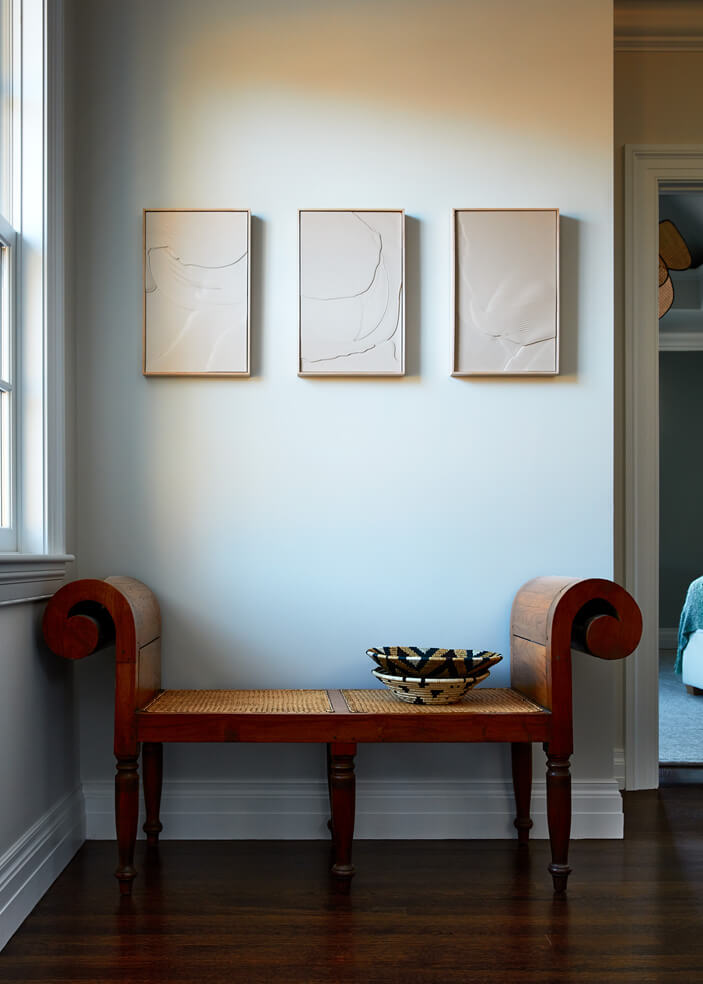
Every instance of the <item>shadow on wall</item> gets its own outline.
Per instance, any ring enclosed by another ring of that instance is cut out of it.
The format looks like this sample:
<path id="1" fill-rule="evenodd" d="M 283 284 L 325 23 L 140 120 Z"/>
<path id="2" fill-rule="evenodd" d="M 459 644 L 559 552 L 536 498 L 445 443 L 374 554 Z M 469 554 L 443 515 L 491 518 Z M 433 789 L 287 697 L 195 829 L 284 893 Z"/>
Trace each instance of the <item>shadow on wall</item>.
<path id="1" fill-rule="evenodd" d="M 265 301 L 266 295 L 264 283 L 266 240 L 267 232 L 266 225 L 263 220 L 252 214 L 251 219 L 250 316 L 250 370 L 252 378 L 260 377 L 262 373 L 262 349 L 263 327 L 266 315 L 265 308 Z"/>
<path id="2" fill-rule="evenodd" d="M 579 340 L 580 248 L 581 224 L 578 220 L 562 215 L 560 219 L 560 376 L 554 380 L 573 381 L 578 374 L 578 346 Z"/>
<path id="3" fill-rule="evenodd" d="M 421 325 L 421 233 L 422 227 L 420 221 L 406 214 L 405 219 L 405 333 L 406 377 L 419 376 L 421 371 L 420 341 Z"/>

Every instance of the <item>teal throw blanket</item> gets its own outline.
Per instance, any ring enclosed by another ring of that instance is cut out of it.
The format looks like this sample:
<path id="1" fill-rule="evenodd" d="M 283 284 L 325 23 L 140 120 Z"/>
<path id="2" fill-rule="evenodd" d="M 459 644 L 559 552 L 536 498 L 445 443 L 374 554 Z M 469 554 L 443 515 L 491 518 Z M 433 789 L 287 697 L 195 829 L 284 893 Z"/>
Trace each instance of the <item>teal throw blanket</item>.
<path id="1" fill-rule="evenodd" d="M 683 608 L 680 617 L 677 654 L 674 669 L 676 673 L 682 673 L 682 664 L 683 652 L 687 645 L 690 637 L 696 630 L 703 629 L 703 577 L 699 577 L 690 584 L 687 593 Z"/>

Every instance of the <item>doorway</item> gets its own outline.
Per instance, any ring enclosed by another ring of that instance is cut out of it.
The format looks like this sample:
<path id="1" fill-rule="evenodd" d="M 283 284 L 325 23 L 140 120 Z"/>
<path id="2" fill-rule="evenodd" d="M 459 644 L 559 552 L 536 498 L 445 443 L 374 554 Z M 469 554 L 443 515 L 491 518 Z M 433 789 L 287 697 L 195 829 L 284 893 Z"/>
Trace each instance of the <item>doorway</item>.
<path id="1" fill-rule="evenodd" d="M 703 766 L 703 687 L 703 666 L 696 653 L 697 640 L 687 653 L 684 673 L 675 672 L 679 620 L 690 583 L 703 575 L 703 517 L 700 506 L 703 483 L 703 454 L 698 453 L 703 415 L 703 192 L 691 190 L 682 192 L 674 188 L 659 195 L 660 262 L 659 291 L 659 486 L 660 498 L 659 547 L 659 766 Z"/>
<path id="2" fill-rule="evenodd" d="M 636 655 L 625 667 L 625 782 L 628 789 L 656 788 L 659 783 L 659 456 L 659 336 L 658 311 L 659 199 L 662 194 L 703 192 L 703 145 L 685 146 L 628 145 L 625 149 L 624 262 L 624 365 L 625 371 L 624 444 L 621 464 L 624 488 L 624 505 L 621 531 L 624 560 L 624 582 L 643 612 L 643 637 Z"/>

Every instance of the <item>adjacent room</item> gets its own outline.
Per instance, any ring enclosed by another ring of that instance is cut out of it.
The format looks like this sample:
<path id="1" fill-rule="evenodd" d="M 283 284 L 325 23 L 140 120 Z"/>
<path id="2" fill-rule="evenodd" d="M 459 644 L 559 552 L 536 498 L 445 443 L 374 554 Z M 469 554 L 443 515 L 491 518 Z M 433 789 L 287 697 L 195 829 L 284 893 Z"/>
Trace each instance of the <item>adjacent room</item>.
<path id="1" fill-rule="evenodd" d="M 701 407 L 701 382 L 703 369 L 703 309 L 700 301 L 703 255 L 703 192 L 695 190 L 680 191 L 674 185 L 659 199 L 660 255 L 666 254 L 670 267 L 660 273 L 659 337 L 660 493 L 660 696 L 659 755 L 662 765 L 702 766 L 703 760 L 703 720 L 699 698 L 703 695 L 703 663 L 700 649 L 703 631 L 688 623 L 687 616 L 694 620 L 699 578 L 703 577 L 700 562 L 703 533 L 697 491 L 696 433 Z M 679 645 L 679 625 L 683 626 Z"/>

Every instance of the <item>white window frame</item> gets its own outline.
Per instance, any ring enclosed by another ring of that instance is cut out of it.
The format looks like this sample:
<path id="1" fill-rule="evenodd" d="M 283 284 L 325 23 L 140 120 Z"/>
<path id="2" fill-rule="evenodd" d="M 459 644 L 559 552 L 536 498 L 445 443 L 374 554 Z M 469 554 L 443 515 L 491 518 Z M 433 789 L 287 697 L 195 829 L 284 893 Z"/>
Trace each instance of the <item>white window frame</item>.
<path id="1" fill-rule="evenodd" d="M 19 167 L 20 119 L 16 106 L 21 68 L 17 54 L 20 36 L 18 11 L 13 0 L 5 0 L 0 15 L 2 22 L 0 33 L 0 70 L 3 88 L 7 93 L 10 111 L 3 116 L 0 149 L 3 154 L 0 202 L 0 246 L 5 254 L 1 265 L 0 358 L 0 396 L 7 404 L 0 412 L 2 459 L 0 463 L 0 551 L 16 551 L 18 546 L 16 508 L 16 491 L 15 367 L 17 240 L 16 227 L 20 210 L 18 181 L 14 180 Z"/>
<path id="2" fill-rule="evenodd" d="M 59 586 L 73 557 L 65 553 L 66 455 L 63 254 L 63 0 L 12 0 L 13 80 L 12 224 L 16 232 L 13 254 L 14 379 L 13 383 L 14 423 L 13 520 L 16 539 L 10 550 L 0 542 L 0 605 L 48 597 Z"/>
<path id="3" fill-rule="evenodd" d="M 14 404 L 15 399 L 14 372 L 14 361 L 15 321 L 14 310 L 15 256 L 17 237 L 13 226 L 0 213 L 0 249 L 5 255 L 0 262 L 0 400 L 5 401 L 5 406 L 0 405 L 0 551 L 17 550 L 17 531 L 15 517 L 15 498 L 14 489 L 16 465 L 15 457 L 16 439 L 14 423 L 15 419 Z"/>

